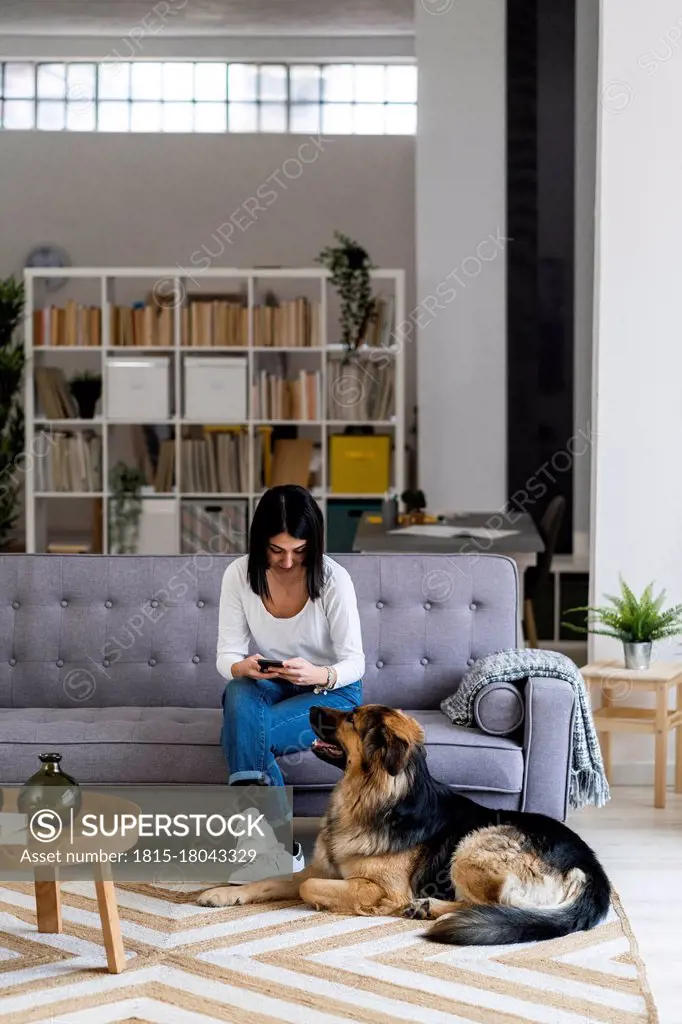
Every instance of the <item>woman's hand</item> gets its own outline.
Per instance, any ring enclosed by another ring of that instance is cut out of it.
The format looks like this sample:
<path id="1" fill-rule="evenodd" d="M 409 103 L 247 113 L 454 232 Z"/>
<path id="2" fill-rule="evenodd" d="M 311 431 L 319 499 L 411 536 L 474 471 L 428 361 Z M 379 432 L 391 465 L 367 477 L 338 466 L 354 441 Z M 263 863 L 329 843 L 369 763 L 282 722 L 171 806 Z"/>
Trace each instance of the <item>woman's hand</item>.
<path id="1" fill-rule="evenodd" d="M 299 686 L 317 686 L 327 684 L 327 668 L 315 666 L 305 659 L 299 657 L 286 660 L 282 663 L 284 667 L 277 670 L 279 676 Z"/>
<path id="2" fill-rule="evenodd" d="M 282 669 L 269 669 L 265 672 L 261 672 L 258 662 L 265 657 L 260 654 L 254 654 L 236 663 L 232 667 L 232 672 L 233 678 L 244 677 L 252 678 L 260 680 L 275 679 L 282 674 Z"/>

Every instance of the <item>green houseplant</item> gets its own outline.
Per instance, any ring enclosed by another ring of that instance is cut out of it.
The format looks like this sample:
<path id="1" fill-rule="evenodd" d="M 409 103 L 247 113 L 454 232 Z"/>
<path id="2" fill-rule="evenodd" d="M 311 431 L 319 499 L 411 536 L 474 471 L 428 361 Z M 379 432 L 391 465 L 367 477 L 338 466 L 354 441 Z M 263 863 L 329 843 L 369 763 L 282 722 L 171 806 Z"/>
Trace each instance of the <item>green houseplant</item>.
<path id="1" fill-rule="evenodd" d="M 611 605 L 568 609 L 567 614 L 579 612 L 588 614 L 585 626 L 564 621 L 565 627 L 576 632 L 604 635 L 618 639 L 623 643 L 625 666 L 630 669 L 647 669 L 650 663 L 652 642 L 682 633 L 682 603 L 662 611 L 665 598 L 665 589 L 657 597 L 653 597 L 653 582 L 646 586 L 639 599 L 621 577 L 621 595 L 604 595 Z"/>
<path id="2" fill-rule="evenodd" d="M 85 419 L 90 419 L 94 417 L 96 404 L 100 397 L 102 388 L 102 380 L 100 375 L 86 371 L 74 376 L 68 384 L 78 406 L 80 418 Z"/>
<path id="3" fill-rule="evenodd" d="M 142 510 L 141 488 L 146 482 L 146 477 L 139 468 L 127 466 L 124 462 L 118 461 L 112 469 L 110 475 L 110 484 L 112 492 L 109 521 L 109 549 L 112 554 L 136 554 L 139 535 L 139 522 Z"/>
<path id="4" fill-rule="evenodd" d="M 18 460 L 24 452 L 24 416 L 19 401 L 24 365 L 24 353 L 22 344 L 16 339 L 16 330 L 22 320 L 24 307 L 24 285 L 12 277 L 0 281 L 0 550 L 6 548 L 18 516 L 20 483 Z"/>
<path id="5" fill-rule="evenodd" d="M 335 231 L 334 236 L 339 244 L 324 248 L 315 260 L 330 271 L 332 284 L 338 292 L 341 302 L 341 339 L 349 354 L 353 352 L 364 342 L 368 328 L 376 315 L 376 301 L 372 294 L 370 271 L 373 267 L 369 254 L 359 243 L 339 231 Z"/>

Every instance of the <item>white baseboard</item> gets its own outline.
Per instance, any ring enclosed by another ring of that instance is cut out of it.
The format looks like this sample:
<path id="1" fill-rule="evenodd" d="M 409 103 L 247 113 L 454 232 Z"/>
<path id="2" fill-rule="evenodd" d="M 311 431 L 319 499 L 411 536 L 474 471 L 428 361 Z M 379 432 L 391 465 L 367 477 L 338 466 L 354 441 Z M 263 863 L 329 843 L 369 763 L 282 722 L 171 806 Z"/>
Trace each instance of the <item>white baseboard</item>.
<path id="1" fill-rule="evenodd" d="M 653 762 L 632 762 L 630 763 L 613 763 L 612 768 L 612 774 L 610 780 L 611 785 L 628 786 L 654 786 L 654 767 Z M 667 785 L 674 785 L 674 764 L 667 764 Z"/>

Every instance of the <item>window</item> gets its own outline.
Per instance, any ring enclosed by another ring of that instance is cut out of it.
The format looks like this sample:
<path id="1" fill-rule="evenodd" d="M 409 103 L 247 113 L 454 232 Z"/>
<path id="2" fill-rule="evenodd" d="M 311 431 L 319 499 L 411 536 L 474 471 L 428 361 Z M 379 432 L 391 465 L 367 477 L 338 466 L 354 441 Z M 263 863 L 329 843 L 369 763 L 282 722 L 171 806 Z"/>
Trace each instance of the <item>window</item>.
<path id="1" fill-rule="evenodd" d="M 214 62 L 111 61 L 99 63 L 48 63 L 8 62 L 0 65 L 0 125 L 7 130 L 134 132 L 275 132 L 341 134 L 415 134 L 417 118 L 417 71 L 415 65 L 357 64 L 253 64 Z"/>

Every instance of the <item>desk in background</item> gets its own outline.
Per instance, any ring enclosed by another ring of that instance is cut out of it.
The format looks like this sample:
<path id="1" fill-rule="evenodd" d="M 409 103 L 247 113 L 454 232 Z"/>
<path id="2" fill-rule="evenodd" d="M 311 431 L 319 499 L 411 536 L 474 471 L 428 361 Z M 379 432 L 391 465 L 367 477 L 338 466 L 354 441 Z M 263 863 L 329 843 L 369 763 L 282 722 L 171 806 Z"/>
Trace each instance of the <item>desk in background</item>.
<path id="1" fill-rule="evenodd" d="M 451 554 L 459 553 L 504 555 L 512 558 L 517 564 L 519 579 L 519 610 L 523 609 L 525 569 L 536 564 L 537 554 L 544 549 L 544 544 L 530 515 L 524 512 L 517 515 L 513 524 L 505 522 L 502 529 L 517 531 L 509 536 L 480 538 L 461 535 L 449 538 L 435 536 L 392 533 L 385 530 L 384 522 L 375 522 L 380 517 L 378 513 L 365 513 L 361 519 L 354 539 L 353 550 L 360 553 Z M 491 512 L 457 513 L 447 517 L 438 525 L 448 525 L 463 530 L 470 528 L 489 528 L 495 514 Z"/>

